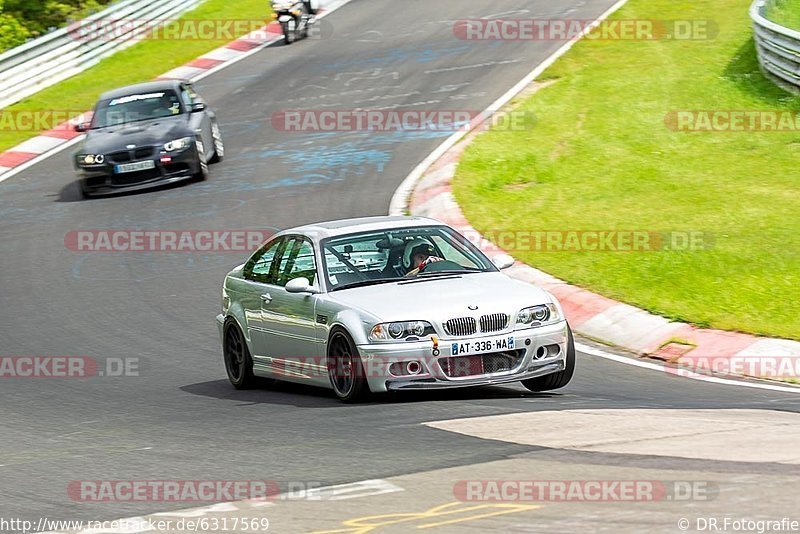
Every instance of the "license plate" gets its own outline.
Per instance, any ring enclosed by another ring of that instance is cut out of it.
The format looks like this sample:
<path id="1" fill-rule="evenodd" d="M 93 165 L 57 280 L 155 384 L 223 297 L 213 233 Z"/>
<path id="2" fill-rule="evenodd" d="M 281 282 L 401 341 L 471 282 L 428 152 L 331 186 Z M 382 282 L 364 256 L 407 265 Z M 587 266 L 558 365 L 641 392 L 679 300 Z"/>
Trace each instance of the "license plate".
<path id="1" fill-rule="evenodd" d="M 493 338 L 479 340 L 473 340 L 451 343 L 451 355 L 454 356 L 480 354 L 513 350 L 515 347 L 515 341 L 513 337 L 509 336 Z"/>
<path id="2" fill-rule="evenodd" d="M 145 161 L 135 162 L 131 163 L 115 165 L 114 168 L 114 172 L 118 174 L 125 173 L 134 172 L 144 170 L 155 169 L 155 162 L 152 160 L 147 160 Z"/>

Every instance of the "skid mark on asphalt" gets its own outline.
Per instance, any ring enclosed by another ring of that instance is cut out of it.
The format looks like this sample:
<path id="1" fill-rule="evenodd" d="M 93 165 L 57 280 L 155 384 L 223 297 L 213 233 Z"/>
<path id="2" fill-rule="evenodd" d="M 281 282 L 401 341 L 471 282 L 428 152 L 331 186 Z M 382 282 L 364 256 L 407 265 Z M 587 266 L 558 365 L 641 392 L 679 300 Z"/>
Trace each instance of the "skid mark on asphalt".
<path id="1" fill-rule="evenodd" d="M 508 514 L 529 511 L 540 507 L 540 505 L 496 503 L 468 504 L 461 502 L 453 502 L 434 507 L 422 512 L 396 513 L 366 516 L 346 520 L 341 523 L 347 528 L 320 531 L 316 531 L 310 534 L 366 534 L 374 531 L 379 528 L 402 524 L 406 529 L 413 526 L 417 529 L 437 528 L 442 526 L 463 523 Z"/>

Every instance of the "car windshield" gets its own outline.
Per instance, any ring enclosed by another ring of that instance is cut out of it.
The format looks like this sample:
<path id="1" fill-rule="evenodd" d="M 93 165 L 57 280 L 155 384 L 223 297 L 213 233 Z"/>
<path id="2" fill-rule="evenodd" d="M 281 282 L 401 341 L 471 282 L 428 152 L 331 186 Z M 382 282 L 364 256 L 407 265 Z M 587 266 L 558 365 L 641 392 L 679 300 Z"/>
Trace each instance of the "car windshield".
<path id="1" fill-rule="evenodd" d="M 427 226 L 384 230 L 375 232 L 353 234 L 323 240 L 323 252 L 325 275 L 332 290 L 351 287 L 440 275 L 496 271 L 494 265 L 474 246 L 465 238 L 447 226 Z"/>
<path id="2" fill-rule="evenodd" d="M 182 112 L 182 106 L 178 96 L 172 89 L 147 93 L 137 93 L 100 101 L 97 106 L 91 124 L 91 128 L 101 128 L 135 122 L 177 115 Z"/>

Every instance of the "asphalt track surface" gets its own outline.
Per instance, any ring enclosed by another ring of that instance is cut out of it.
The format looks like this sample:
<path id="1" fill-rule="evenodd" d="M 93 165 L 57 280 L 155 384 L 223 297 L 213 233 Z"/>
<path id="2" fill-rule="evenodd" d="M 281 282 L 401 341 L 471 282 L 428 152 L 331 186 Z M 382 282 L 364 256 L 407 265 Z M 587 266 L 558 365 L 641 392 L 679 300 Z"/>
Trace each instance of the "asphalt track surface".
<path id="1" fill-rule="evenodd" d="M 226 161 L 212 167 L 209 181 L 109 199 L 80 201 L 67 149 L 0 184 L 0 355 L 86 355 L 96 358 L 139 358 L 140 376 L 62 380 L 12 379 L 0 381 L 0 508 L 3 517 L 108 520 L 176 507 L 160 503 L 78 503 L 67 497 L 66 487 L 72 480 L 180 479 L 308 481 L 335 484 L 503 459 L 535 448 L 468 437 L 424 427 L 426 421 L 527 411 L 584 408 L 772 408 L 797 411 L 797 398 L 789 394 L 700 383 L 579 354 L 577 378 L 563 391 L 536 395 L 515 386 L 405 395 L 356 406 L 343 405 L 326 391 L 287 385 L 237 393 L 226 381 L 214 317 L 220 309 L 220 284 L 225 273 L 243 259 L 243 253 L 76 253 L 64 248 L 64 233 L 80 229 L 280 229 L 319 220 L 386 214 L 392 193 L 406 175 L 450 133 L 282 133 L 269 126 L 272 113 L 289 108 L 484 109 L 563 43 L 557 42 L 466 42 L 453 38 L 452 25 L 456 19 L 486 16 L 594 19 L 612 4 L 611 0 L 534 1 L 512 0 L 406 0 L 355 0 L 326 19 L 333 33 L 324 39 L 270 47 L 201 81 L 197 87 L 217 112 L 226 140 Z"/>

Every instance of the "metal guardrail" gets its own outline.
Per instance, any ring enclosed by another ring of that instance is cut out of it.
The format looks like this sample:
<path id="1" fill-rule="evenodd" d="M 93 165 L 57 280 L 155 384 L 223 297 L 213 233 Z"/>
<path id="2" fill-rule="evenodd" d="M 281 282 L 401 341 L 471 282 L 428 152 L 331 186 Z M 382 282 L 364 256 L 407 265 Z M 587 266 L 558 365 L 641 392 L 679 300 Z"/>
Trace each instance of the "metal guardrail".
<path id="1" fill-rule="evenodd" d="M 800 31 L 784 27 L 767 19 L 765 13 L 775 0 L 755 0 L 750 9 L 750 16 L 753 22 L 758 59 L 762 69 L 768 75 L 780 86 L 792 92 L 800 92 Z"/>
<path id="2" fill-rule="evenodd" d="M 203 0 L 122 0 L 106 9 L 69 26 L 57 30 L 0 54 L 0 109 L 88 69 L 103 59 L 122 49 L 135 44 L 143 34 L 150 31 L 157 25 L 198 5 Z M 92 39 L 81 38 L 81 30 L 95 26 L 101 27 L 109 21 L 124 21 L 129 24 L 115 24 L 112 36 Z"/>

